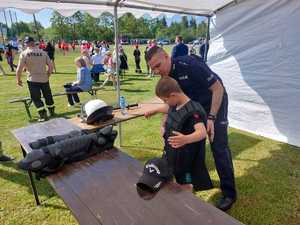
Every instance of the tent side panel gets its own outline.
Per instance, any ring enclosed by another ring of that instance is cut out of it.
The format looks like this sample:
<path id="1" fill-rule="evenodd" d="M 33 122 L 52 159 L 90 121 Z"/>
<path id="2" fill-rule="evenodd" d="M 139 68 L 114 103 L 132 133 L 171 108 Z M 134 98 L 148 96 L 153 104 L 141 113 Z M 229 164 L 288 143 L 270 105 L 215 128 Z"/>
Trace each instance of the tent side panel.
<path id="1" fill-rule="evenodd" d="M 229 94 L 229 121 L 231 126 L 280 141 L 300 146 L 300 70 L 299 66 L 300 58 L 300 46 L 299 42 L 300 32 L 299 26 L 300 16 L 300 0 L 267 0 L 263 1 L 257 0 L 247 0 L 218 12 L 211 21 L 211 43 L 208 55 L 208 63 L 214 71 L 221 76 Z"/>

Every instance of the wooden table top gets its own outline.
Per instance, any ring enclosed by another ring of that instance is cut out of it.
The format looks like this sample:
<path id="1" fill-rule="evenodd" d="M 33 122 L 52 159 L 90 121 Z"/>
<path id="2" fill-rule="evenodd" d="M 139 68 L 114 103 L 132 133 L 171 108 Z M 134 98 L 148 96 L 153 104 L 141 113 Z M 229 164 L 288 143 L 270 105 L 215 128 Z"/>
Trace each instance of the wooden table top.
<path id="1" fill-rule="evenodd" d="M 212 224 L 215 225 L 236 225 L 241 223 L 207 203 L 199 199 L 191 193 L 181 190 L 176 184 L 172 182 L 166 185 L 150 200 L 146 200 L 140 197 L 137 193 L 135 185 L 142 173 L 143 169 L 143 165 L 138 161 L 119 150 L 115 148 L 85 160 L 67 165 L 57 173 L 46 177 L 54 189 L 70 209 L 79 223 L 83 225 L 197 225 L 201 224 L 206 225 Z M 72 130 L 80 128 L 65 119 L 54 119 L 44 123 L 32 125 L 12 131 L 19 142 L 27 152 L 32 151 L 28 143 L 47 136 L 67 133 Z"/>
<path id="2" fill-rule="evenodd" d="M 99 124 L 89 125 L 83 122 L 81 122 L 81 118 L 79 117 L 74 117 L 68 120 L 74 124 L 78 126 L 83 129 L 93 130 L 94 129 L 98 129 L 106 126 L 115 124 L 140 117 L 142 117 L 143 116 L 145 112 L 161 107 L 163 103 L 160 100 L 154 99 L 150 102 L 139 103 L 137 107 L 133 107 L 128 109 L 127 111 L 127 115 L 123 115 L 120 110 L 114 110 L 113 112 L 114 118 L 105 122 L 97 123 Z"/>

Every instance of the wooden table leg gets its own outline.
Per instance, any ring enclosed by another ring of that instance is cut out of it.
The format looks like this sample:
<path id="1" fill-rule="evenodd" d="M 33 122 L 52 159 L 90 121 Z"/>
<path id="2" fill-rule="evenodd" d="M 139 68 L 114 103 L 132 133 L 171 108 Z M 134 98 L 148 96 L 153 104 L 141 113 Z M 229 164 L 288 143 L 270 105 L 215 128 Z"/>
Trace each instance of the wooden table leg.
<path id="1" fill-rule="evenodd" d="M 29 109 L 32 102 L 33 101 L 26 102 L 28 101 L 25 101 L 23 102 L 26 110 L 26 112 L 30 120 L 32 119 L 31 112 L 30 114 L 30 109 Z"/>
<path id="2" fill-rule="evenodd" d="M 28 173 L 30 180 L 31 185 L 33 194 L 34 194 L 35 200 L 37 205 L 40 205 L 39 197 L 37 191 L 33 177 L 32 172 L 30 171 L 28 171 Z M 22 146 L 21 147 L 24 158 L 26 155 L 26 153 Z"/>

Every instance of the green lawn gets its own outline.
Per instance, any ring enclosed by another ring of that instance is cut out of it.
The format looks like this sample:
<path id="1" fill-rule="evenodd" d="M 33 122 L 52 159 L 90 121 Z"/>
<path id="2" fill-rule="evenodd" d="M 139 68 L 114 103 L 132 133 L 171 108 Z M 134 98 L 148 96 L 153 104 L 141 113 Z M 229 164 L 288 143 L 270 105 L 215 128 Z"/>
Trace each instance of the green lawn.
<path id="1" fill-rule="evenodd" d="M 232 216 L 245 224 L 258 225 L 300 225 L 300 149 L 295 147 L 234 129 L 230 129 L 229 140 L 233 155 L 238 193 L 238 201 L 228 213 Z M 27 175 L 24 171 L 19 170 L 14 163 L 0 163 L 0 225 L 16 224 L 21 225 L 61 225 L 78 224 L 71 213 L 60 198 L 56 194 L 45 179 L 37 183 L 38 189 L 42 203 L 41 207 L 36 207 L 31 191 Z M 11 134 L 9 130 L 29 125 L 23 104 L 9 104 L 8 100 L 14 97 L 28 95 L 27 87 L 20 88 L 16 86 L 15 77 L 12 72 L 6 77 L 0 76 L 0 125 L 1 133 L 0 137 L 5 153 L 15 157 L 18 162 L 22 157 L 18 144 Z M 141 118 L 135 121 L 127 122 L 123 125 L 123 145 L 122 149 L 142 162 L 151 157 L 161 154 L 162 144 L 159 133 L 160 116 L 147 120 Z M 129 103 L 133 103 L 151 98 L 154 93 L 154 86 L 159 78 L 148 78 L 144 75 L 135 74 L 131 47 L 125 48 L 128 55 L 130 68 L 121 83 L 121 91 Z M 79 52 L 71 53 L 66 56 L 56 53 L 56 62 L 59 73 L 53 75 L 51 79 L 51 85 L 53 92 L 62 91 L 64 83 L 75 79 L 75 69 L 73 61 Z M 55 97 L 57 113 L 61 116 L 70 118 L 80 111 L 75 108 L 68 108 L 66 97 Z M 220 195 L 220 189 L 216 188 L 211 190 L 197 193 L 198 197 L 213 204 Z M 106 86 L 105 90 L 99 92 L 98 97 L 110 103 L 116 103 L 116 94 L 112 86 Z M 219 187 L 219 182 L 210 150 L 208 146 L 207 164 L 215 186 Z M 80 94 L 82 102 L 90 98 L 89 94 Z M 36 118 L 36 112 L 32 106 L 32 113 Z M 6 63 L 2 62 L 5 66 L 6 71 L 9 71 Z"/>

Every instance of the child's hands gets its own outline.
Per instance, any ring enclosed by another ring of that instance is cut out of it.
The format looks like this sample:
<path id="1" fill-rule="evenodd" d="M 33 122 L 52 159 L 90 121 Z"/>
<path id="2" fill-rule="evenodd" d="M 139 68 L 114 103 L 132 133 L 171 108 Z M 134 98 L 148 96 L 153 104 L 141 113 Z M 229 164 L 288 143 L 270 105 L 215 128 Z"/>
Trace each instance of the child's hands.
<path id="1" fill-rule="evenodd" d="M 175 131 L 173 131 L 173 134 L 176 136 L 172 136 L 168 138 L 168 141 L 172 148 L 179 148 L 185 145 L 186 143 L 187 145 L 187 140 L 186 135 L 183 134 L 179 132 Z"/>
<path id="2" fill-rule="evenodd" d="M 144 113 L 145 118 L 147 118 L 147 119 L 156 114 L 156 110 L 151 110 L 149 111 Z"/>

